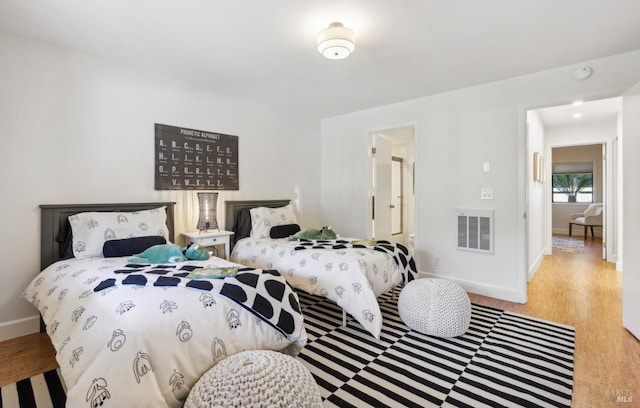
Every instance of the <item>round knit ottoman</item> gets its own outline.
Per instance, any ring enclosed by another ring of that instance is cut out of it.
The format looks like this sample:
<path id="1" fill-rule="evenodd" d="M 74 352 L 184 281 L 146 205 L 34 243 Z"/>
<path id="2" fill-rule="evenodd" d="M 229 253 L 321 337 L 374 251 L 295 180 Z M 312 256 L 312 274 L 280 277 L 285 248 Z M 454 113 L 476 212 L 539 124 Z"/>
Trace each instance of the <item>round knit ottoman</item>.
<path id="1" fill-rule="evenodd" d="M 205 373 L 196 383 L 188 395 L 184 408 L 223 407 L 246 407 L 251 408 L 266 407 L 322 407 L 322 400 L 316 384 L 310 372 L 301 362 L 290 356 L 279 352 L 262 350 L 263 351 L 244 351 L 226 358 L 221 361 Z"/>
<path id="2" fill-rule="evenodd" d="M 410 328 L 424 334 L 441 337 L 454 337 L 464 334 L 469 327 L 471 314 L 471 303 L 467 294 L 460 286 L 453 282 L 441 279 L 417 279 L 410 282 L 402 289 L 398 301 L 398 309 L 401 320 Z"/>

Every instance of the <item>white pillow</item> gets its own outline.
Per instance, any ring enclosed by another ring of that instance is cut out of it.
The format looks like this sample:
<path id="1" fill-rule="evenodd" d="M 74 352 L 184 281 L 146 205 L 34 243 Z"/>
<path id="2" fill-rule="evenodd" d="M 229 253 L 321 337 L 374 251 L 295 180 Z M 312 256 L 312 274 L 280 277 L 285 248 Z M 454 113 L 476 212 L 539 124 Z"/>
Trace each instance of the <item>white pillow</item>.
<path id="1" fill-rule="evenodd" d="M 166 207 L 160 207 L 155 209 L 132 212 L 89 212 L 79 213 L 68 217 L 72 230 L 74 256 L 79 259 L 103 255 L 103 247 L 105 242 L 109 240 L 145 236 L 159 235 L 169 240 L 169 233 L 166 223 Z"/>
<path id="2" fill-rule="evenodd" d="M 286 206 L 277 208 L 259 207 L 250 209 L 251 219 L 252 224 L 251 237 L 259 239 L 262 238 L 270 238 L 270 230 L 272 226 L 275 226 L 291 224 L 296 224 L 297 220 L 292 203 Z"/>

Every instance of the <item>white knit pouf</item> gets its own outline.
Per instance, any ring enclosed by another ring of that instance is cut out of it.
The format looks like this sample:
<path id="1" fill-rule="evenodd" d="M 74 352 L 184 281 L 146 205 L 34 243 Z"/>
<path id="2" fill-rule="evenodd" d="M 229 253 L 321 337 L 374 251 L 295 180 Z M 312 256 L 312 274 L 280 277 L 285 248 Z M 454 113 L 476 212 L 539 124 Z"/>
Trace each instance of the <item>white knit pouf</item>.
<path id="1" fill-rule="evenodd" d="M 301 362 L 290 356 L 276 351 L 262 350 L 258 351 L 244 351 L 226 358 L 221 361 L 205 373 L 196 383 L 188 395 L 184 408 L 225 407 L 245 407 L 249 408 L 268 407 L 322 407 L 321 395 L 310 372 Z"/>
<path id="2" fill-rule="evenodd" d="M 441 337 L 455 337 L 464 334 L 469 327 L 471 315 L 471 303 L 467 294 L 460 286 L 453 282 L 441 279 L 417 279 L 410 282 L 402 289 L 398 301 L 398 309 L 400 318 L 410 328 L 424 334 Z"/>

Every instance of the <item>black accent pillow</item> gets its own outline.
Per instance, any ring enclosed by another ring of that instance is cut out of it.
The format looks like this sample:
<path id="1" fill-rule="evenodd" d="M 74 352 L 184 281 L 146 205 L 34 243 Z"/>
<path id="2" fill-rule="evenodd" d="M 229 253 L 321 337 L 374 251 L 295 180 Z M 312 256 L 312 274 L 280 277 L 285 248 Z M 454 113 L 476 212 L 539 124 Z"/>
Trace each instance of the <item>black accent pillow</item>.
<path id="1" fill-rule="evenodd" d="M 123 239 L 107 240 L 103 246 L 103 257 L 117 257 L 137 255 L 152 246 L 166 244 L 166 239 L 161 236 L 143 236 L 141 237 L 135 237 Z"/>
<path id="2" fill-rule="evenodd" d="M 270 228 L 270 236 L 272 239 L 285 238 L 295 234 L 301 230 L 300 226 L 297 224 L 288 224 L 284 225 L 274 226 Z"/>

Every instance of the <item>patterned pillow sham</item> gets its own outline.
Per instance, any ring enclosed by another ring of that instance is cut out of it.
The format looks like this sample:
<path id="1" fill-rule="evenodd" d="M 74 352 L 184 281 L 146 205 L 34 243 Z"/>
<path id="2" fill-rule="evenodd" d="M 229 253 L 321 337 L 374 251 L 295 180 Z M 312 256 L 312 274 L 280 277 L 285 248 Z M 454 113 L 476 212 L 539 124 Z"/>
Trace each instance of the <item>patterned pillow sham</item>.
<path id="1" fill-rule="evenodd" d="M 257 239 L 266 238 L 270 238 L 270 233 L 271 227 L 275 226 L 291 224 L 297 224 L 297 219 L 292 204 L 289 205 L 275 208 L 261 207 L 257 207 L 250 210 L 252 227 L 251 233 L 251 237 Z"/>
<path id="2" fill-rule="evenodd" d="M 91 212 L 79 213 L 68 217 L 72 229 L 73 241 L 73 255 L 79 259 L 98 256 L 103 256 L 103 245 L 108 240 L 157 235 L 168 239 L 169 233 L 166 224 L 166 207 L 160 207 L 155 209 L 132 212 Z"/>

